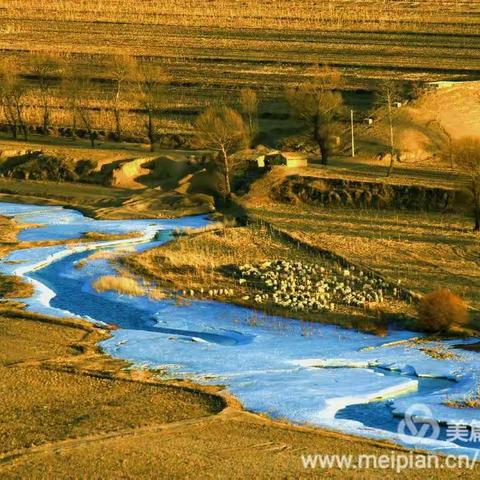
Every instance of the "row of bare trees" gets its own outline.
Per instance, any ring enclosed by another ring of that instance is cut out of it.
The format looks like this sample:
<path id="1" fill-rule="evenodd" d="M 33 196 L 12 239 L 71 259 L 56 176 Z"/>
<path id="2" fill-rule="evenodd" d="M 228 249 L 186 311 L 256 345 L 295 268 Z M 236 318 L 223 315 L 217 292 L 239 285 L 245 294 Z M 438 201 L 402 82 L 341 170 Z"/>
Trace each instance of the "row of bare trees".
<path id="1" fill-rule="evenodd" d="M 126 114 L 130 111 L 141 112 L 143 129 L 152 150 L 158 134 L 156 125 L 160 112 L 166 103 L 166 87 L 170 80 L 168 73 L 160 66 L 148 58 L 140 59 L 125 55 L 116 55 L 108 57 L 104 62 L 103 68 L 109 78 L 108 87 L 94 80 L 82 66 L 69 58 L 45 54 L 36 54 L 28 57 L 25 68 L 12 59 L 3 59 L 0 65 L 0 106 L 6 123 L 14 139 L 21 133 L 28 139 L 28 127 L 27 112 L 33 99 L 41 107 L 42 131 L 47 134 L 50 128 L 53 108 L 60 108 L 70 113 L 71 125 L 67 125 L 73 137 L 80 128 L 86 131 L 93 147 L 97 136 L 97 126 L 95 122 L 96 105 L 99 100 L 107 107 L 113 118 L 114 139 L 120 141 L 124 138 Z M 256 93 L 250 89 L 243 89 L 240 93 L 239 103 L 242 119 L 245 123 L 245 133 L 250 143 L 258 132 L 258 121 L 257 117 L 258 101 Z"/>
<path id="2" fill-rule="evenodd" d="M 95 82 L 81 66 L 69 58 L 45 54 L 34 54 L 27 59 L 27 66 L 23 68 L 12 59 L 4 59 L 0 65 L 0 104 L 6 122 L 14 138 L 21 134 L 28 137 L 28 124 L 26 112 L 33 97 L 40 104 L 43 132 L 47 134 L 51 126 L 52 110 L 60 98 L 61 108 L 70 112 L 72 136 L 80 128 L 85 129 L 94 147 L 96 137 L 95 104 L 100 99 L 106 104 L 113 117 L 114 135 L 117 140 L 123 140 L 125 106 L 127 102 L 130 110 L 140 111 L 144 116 L 144 132 L 152 148 L 157 134 L 155 124 L 160 111 L 165 103 L 165 87 L 169 81 L 169 75 L 158 65 L 148 59 L 139 59 L 124 55 L 115 55 L 107 58 L 103 67 L 110 80 L 108 88 Z M 307 81 L 287 90 L 286 96 L 301 123 L 305 125 L 313 140 L 319 147 L 322 163 L 327 164 L 329 155 L 329 138 L 341 129 L 337 118 L 343 106 L 343 99 L 338 91 L 341 86 L 341 76 L 338 71 L 326 67 L 312 72 Z M 250 143 L 258 133 L 258 97 L 252 89 L 245 89 L 240 92 L 238 104 L 245 127 Z"/>
<path id="3" fill-rule="evenodd" d="M 93 146 L 97 135 L 94 120 L 95 102 L 101 100 L 107 104 L 114 118 L 115 138 L 120 141 L 123 135 L 123 118 L 125 111 L 123 105 L 127 102 L 130 108 L 141 112 L 145 115 L 144 128 L 152 149 L 156 136 L 155 119 L 163 106 L 165 85 L 169 82 L 169 75 L 158 65 L 149 59 L 138 60 L 130 56 L 118 55 L 107 58 L 105 69 L 110 75 L 110 88 L 100 86 L 77 64 L 59 56 L 36 54 L 29 58 L 27 67 L 23 68 L 12 59 L 4 59 L 0 65 L 0 104 L 6 122 L 14 138 L 21 133 L 26 139 L 28 135 L 28 126 L 25 113 L 29 106 L 29 102 L 33 96 L 40 104 L 42 112 L 42 129 L 46 134 L 51 126 L 51 113 L 54 101 L 61 97 L 62 108 L 70 111 L 72 122 L 70 126 L 73 136 L 79 127 L 86 130 Z"/>
<path id="4" fill-rule="evenodd" d="M 100 99 L 106 104 L 114 119 L 114 137 L 121 142 L 124 131 L 124 115 L 129 110 L 140 111 L 144 116 L 143 128 L 152 150 L 157 135 L 155 123 L 160 111 L 165 104 L 165 87 L 169 81 L 169 75 L 156 63 L 148 59 L 139 59 L 125 55 L 108 56 L 103 67 L 110 80 L 107 88 L 92 79 L 79 64 L 69 58 L 44 54 L 34 54 L 27 59 L 27 66 L 23 69 L 11 59 L 4 60 L 0 65 L 0 102 L 5 120 L 15 139 L 20 132 L 27 138 L 28 132 L 26 110 L 32 97 L 39 103 L 42 113 L 42 132 L 48 133 L 51 123 L 51 113 L 54 102 L 61 98 L 61 108 L 70 112 L 72 136 L 80 128 L 85 129 L 93 147 L 97 135 L 95 121 L 95 104 Z M 308 72 L 305 81 L 286 90 L 286 97 L 294 112 L 299 123 L 306 127 L 306 134 L 318 147 L 322 164 L 326 165 L 331 152 L 331 138 L 341 134 L 343 127 L 339 119 L 344 108 L 341 90 L 343 82 L 340 72 L 328 67 L 319 67 Z M 245 89 L 240 92 L 239 107 L 250 143 L 258 133 L 258 97 L 252 89 Z M 388 103 L 391 111 L 391 96 Z"/>

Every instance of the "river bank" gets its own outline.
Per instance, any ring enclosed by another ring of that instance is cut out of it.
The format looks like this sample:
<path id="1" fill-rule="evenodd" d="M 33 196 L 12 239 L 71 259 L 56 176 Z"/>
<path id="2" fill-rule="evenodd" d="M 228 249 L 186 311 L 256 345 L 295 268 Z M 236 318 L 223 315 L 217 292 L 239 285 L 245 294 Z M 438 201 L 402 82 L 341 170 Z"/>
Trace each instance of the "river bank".
<path id="1" fill-rule="evenodd" d="M 258 313 L 341 326 L 379 335 L 386 335 L 389 324 L 396 322 L 404 328 L 415 327 L 415 307 L 399 285 L 387 283 L 373 272 L 365 271 L 314 250 L 297 242 L 291 242 L 261 224 L 252 224 L 246 227 L 225 228 L 217 231 L 201 231 L 181 237 L 155 248 L 120 258 L 120 265 L 132 274 L 144 279 L 157 281 L 168 297 L 182 296 L 187 302 L 193 299 L 216 300 L 250 308 Z"/>
<path id="2" fill-rule="evenodd" d="M 446 361 L 430 358 L 419 348 L 404 342 L 414 336 L 409 332 L 391 332 L 386 339 L 328 326 L 311 324 L 308 336 L 300 323 L 266 315 L 252 325 L 250 310 L 214 302 L 193 301 L 188 305 L 181 306 L 169 301 L 154 301 L 148 298 L 117 295 L 113 292 L 98 293 L 90 287 L 94 279 L 111 272 L 112 266 L 101 257 L 80 270 L 74 266 L 90 253 L 83 248 L 65 253 L 53 252 L 47 247 L 17 251 L 14 263 L 7 263 L 8 268 L 21 269 L 24 274 L 36 268 L 43 267 L 34 274 L 29 273 L 33 280 L 50 290 L 50 295 L 37 297 L 36 304 L 29 301 L 30 308 L 40 307 L 64 316 L 74 310 L 77 315 L 105 323 L 115 323 L 120 329 L 112 331 L 112 337 L 101 344 L 103 349 L 114 356 L 132 361 L 135 365 L 158 369 L 166 377 L 187 380 L 209 385 L 227 385 L 229 391 L 239 398 L 247 409 L 267 413 L 271 416 L 375 438 L 399 440 L 393 433 L 364 427 L 360 422 L 336 418 L 336 413 L 346 406 L 415 390 L 415 380 L 407 375 L 427 375 L 456 379 L 452 389 L 439 391 L 437 396 L 417 395 L 413 398 L 439 410 L 439 419 L 445 421 L 466 412 L 453 409 L 442 410 L 444 395 L 459 395 L 473 388 L 476 368 L 474 353 L 462 355 L 472 355 L 473 369 L 465 358 Z M 403 371 L 405 376 L 392 377 L 373 371 L 372 366 Z M 80 229 L 67 222 L 64 231 L 55 231 L 55 236 L 70 236 Z M 411 395 L 393 404 L 400 414 L 412 400 Z M 441 442 L 435 446 L 449 452 L 467 450 L 456 445 L 446 445 Z M 198 225 L 199 218 L 181 220 L 184 226 Z M 322 370 L 331 364 L 344 367 L 345 371 Z M 84 221 L 67 213 L 65 218 L 75 222 Z M 148 242 L 141 245 L 142 250 L 156 245 Z M 139 243 L 138 237 L 121 242 L 134 243 Z M 56 223 L 51 211 L 46 218 Z M 352 397 L 350 390 L 355 385 L 356 395 Z M 139 229 L 138 221 L 128 227 Z M 45 237 L 47 230 L 37 232 Z M 446 348 L 453 349 L 453 345 L 445 344 Z M 425 449 L 430 443 L 421 442 Z"/>
<path id="3" fill-rule="evenodd" d="M 63 320 L 61 324 L 21 311 L 14 315 L 0 311 L 0 374 L 7 393 L 2 396 L 0 435 L 2 446 L 0 454 L 0 475 L 6 479 L 31 478 L 105 478 L 105 472 L 115 472 L 112 476 L 134 476 L 138 478 L 186 478 L 193 468 L 205 478 L 251 478 L 252 467 L 257 478 L 285 477 L 318 478 L 318 469 L 304 469 L 300 456 L 318 449 L 326 454 L 379 455 L 405 454 L 404 450 L 391 444 L 362 439 L 336 433 L 289 425 L 243 411 L 233 403 L 228 406 L 213 391 L 202 393 L 201 387 L 170 383 L 160 380 L 145 370 L 132 369 L 124 362 L 98 352 L 95 344 L 104 337 L 103 331 L 86 322 Z M 381 471 L 372 469 L 365 472 L 364 479 L 380 479 Z M 328 473 L 341 479 L 345 472 L 334 466 Z M 436 479 L 452 479 L 452 473 L 439 471 Z M 404 471 L 405 478 L 418 478 L 418 472 Z M 427 478 L 435 473 L 434 468 L 420 472 Z M 473 469 L 471 479 L 479 473 Z"/>

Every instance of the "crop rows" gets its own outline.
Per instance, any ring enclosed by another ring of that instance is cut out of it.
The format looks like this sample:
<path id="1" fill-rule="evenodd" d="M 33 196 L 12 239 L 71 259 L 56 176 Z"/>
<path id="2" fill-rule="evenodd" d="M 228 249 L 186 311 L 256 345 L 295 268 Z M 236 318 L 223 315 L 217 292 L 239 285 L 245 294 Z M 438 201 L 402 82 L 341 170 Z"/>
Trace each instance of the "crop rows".
<path id="1" fill-rule="evenodd" d="M 87 74 L 99 80 L 108 80 L 111 74 L 105 66 L 105 59 L 113 54 L 128 54 L 138 57 L 150 57 L 163 66 L 172 79 L 167 95 L 166 110 L 177 110 L 179 115 L 198 111 L 214 97 L 234 98 L 239 88 L 250 87 L 258 90 L 263 110 L 273 109 L 285 86 L 300 81 L 311 65 L 326 63 L 341 69 L 351 89 L 372 89 L 380 78 L 390 77 L 412 81 L 448 79 L 476 79 L 480 77 L 480 2 L 459 0 L 423 1 L 399 0 L 272 0 L 261 2 L 254 0 L 188 0 L 184 1 L 82 0 L 3 0 L 0 7 L 0 50 L 25 62 L 24 70 L 28 73 L 28 53 L 34 51 L 62 54 L 81 66 Z"/>
<path id="2" fill-rule="evenodd" d="M 319 28 L 376 30 L 382 28 L 391 30 L 414 31 L 425 30 L 433 24 L 437 30 L 452 32 L 468 28 L 475 30 L 480 8 L 477 2 L 446 0 L 437 1 L 387 0 L 292 0 L 288 1 L 276 0 L 261 2 L 254 0 L 187 0 L 180 2 L 173 0 L 154 1 L 114 0 L 105 1 L 87 0 L 37 0 L 33 2 L 22 0 L 4 0 L 1 14 L 4 19 L 15 19 L 19 18 L 41 20 L 47 17 L 53 20 L 66 20 L 70 22 L 96 22 L 131 23 L 147 25 L 167 25 L 196 27 L 201 26 L 244 28 L 284 28 L 300 30 L 314 30 Z"/>

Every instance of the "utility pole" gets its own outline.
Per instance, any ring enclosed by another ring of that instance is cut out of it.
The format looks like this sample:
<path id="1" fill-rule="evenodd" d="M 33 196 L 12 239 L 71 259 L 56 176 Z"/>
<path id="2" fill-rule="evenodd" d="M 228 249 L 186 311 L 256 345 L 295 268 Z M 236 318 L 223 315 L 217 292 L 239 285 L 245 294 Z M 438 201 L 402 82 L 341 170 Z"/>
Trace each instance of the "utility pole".
<path id="1" fill-rule="evenodd" d="M 355 157 L 355 145 L 354 126 L 354 112 L 352 108 L 351 110 L 351 147 L 352 157 Z"/>

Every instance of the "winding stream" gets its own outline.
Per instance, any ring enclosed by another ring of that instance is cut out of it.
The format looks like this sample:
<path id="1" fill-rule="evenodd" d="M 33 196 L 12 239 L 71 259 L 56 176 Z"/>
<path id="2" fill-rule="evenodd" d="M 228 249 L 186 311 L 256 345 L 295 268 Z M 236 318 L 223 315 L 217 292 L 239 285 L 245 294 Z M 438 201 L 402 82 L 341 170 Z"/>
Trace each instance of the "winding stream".
<path id="1" fill-rule="evenodd" d="M 450 342 L 443 342 L 442 347 L 451 349 L 457 356 L 449 360 L 437 360 L 426 355 L 417 344 L 406 341 L 417 335 L 406 331 L 392 331 L 385 339 L 328 325 L 312 324 L 306 333 L 300 322 L 255 314 L 251 310 L 218 302 L 193 300 L 188 306 L 180 306 L 169 300 L 155 301 L 145 297 L 131 297 L 110 292 L 98 293 L 90 286 L 97 277 L 113 273 L 110 263 L 104 257 L 88 261 L 82 269 L 77 264 L 97 251 L 124 253 L 154 247 L 170 239 L 169 232 L 177 228 L 205 226 L 209 220 L 201 216 L 170 220 L 140 220 L 100 221 L 87 218 L 78 212 L 61 208 L 0 203 L 0 214 L 14 217 L 19 222 L 34 225 L 23 229 L 19 235 L 21 241 L 78 239 L 83 232 L 122 233 L 141 231 L 145 236 L 126 240 L 16 250 L 0 262 L 1 273 L 23 275 L 35 285 L 35 297 L 26 301 L 28 309 L 42 313 L 60 316 L 77 316 L 93 321 L 115 324 L 120 327 L 100 346 L 111 355 L 133 361 L 136 365 L 161 369 L 167 376 L 189 378 L 197 382 L 225 385 L 230 392 L 239 398 L 247 409 L 294 421 L 379 439 L 389 439 L 403 444 L 447 452 L 472 454 L 480 445 L 472 442 L 447 443 L 444 429 L 440 440 L 399 437 L 397 433 L 399 418 L 411 405 L 420 403 L 428 406 L 439 421 L 476 421 L 479 411 L 451 409 L 442 404 L 446 398 L 469 393 L 480 377 L 480 365 L 478 353 L 455 350 Z"/>

